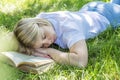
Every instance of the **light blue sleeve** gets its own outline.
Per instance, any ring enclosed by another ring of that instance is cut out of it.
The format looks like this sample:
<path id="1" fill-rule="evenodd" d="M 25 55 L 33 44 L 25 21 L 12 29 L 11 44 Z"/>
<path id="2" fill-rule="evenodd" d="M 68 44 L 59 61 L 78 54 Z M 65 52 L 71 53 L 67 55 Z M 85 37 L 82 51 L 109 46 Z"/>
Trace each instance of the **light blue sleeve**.
<path id="1" fill-rule="evenodd" d="M 85 39 L 85 34 L 81 32 L 75 31 L 72 31 L 64 33 L 63 37 L 63 41 L 67 46 L 70 50 L 70 46 L 71 47 L 77 42 L 81 40 Z"/>

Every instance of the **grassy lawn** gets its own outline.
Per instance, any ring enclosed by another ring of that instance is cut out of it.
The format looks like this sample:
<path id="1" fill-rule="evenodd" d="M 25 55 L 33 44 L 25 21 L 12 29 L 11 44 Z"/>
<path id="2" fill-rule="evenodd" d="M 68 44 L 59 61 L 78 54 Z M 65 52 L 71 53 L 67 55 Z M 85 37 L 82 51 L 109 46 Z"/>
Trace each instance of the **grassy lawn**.
<path id="1" fill-rule="evenodd" d="M 81 68 L 71 66 L 56 64 L 54 68 L 45 73 L 38 75 L 39 74 L 34 75 L 30 73 L 24 73 L 17 69 L 4 63 L 0 62 L 0 80 L 120 80 L 120 28 L 115 29 L 109 28 L 108 30 L 100 34 L 99 36 L 92 39 L 87 40 L 88 49 L 89 53 L 89 59 L 88 66 L 85 68 L 79 69 Z M 93 1 L 91 0 L 0 0 L 0 36 L 4 34 L 13 30 L 15 24 L 19 19 L 27 17 L 33 17 L 39 13 L 44 11 L 45 12 L 55 11 L 62 10 L 67 10 L 74 11 L 79 10 L 81 6 L 90 1 Z M 103 0 L 106 1 L 110 1 L 108 0 Z"/>

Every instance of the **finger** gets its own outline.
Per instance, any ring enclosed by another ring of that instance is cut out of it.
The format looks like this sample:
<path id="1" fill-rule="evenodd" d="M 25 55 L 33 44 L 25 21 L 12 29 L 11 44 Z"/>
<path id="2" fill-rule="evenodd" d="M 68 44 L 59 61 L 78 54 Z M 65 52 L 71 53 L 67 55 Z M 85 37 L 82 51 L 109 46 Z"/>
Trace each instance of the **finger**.
<path id="1" fill-rule="evenodd" d="M 37 56 L 41 56 L 42 58 L 43 54 L 39 53 L 35 53 L 32 55 Z"/>
<path id="2" fill-rule="evenodd" d="M 34 53 L 33 56 L 41 57 L 50 58 L 50 56 L 44 54 L 38 53 Z"/>
<path id="3" fill-rule="evenodd" d="M 42 48 L 38 49 L 35 49 L 35 51 L 43 54 L 47 54 L 46 50 Z"/>

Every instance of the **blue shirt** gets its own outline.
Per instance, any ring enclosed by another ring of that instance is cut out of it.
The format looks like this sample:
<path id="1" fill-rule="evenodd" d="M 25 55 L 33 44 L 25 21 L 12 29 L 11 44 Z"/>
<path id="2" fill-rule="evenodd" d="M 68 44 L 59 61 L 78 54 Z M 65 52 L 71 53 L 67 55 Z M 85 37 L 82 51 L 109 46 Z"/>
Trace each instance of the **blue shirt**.
<path id="1" fill-rule="evenodd" d="M 107 18 L 101 15 L 96 12 L 89 11 L 77 12 L 61 11 L 57 11 L 59 12 L 51 12 L 45 13 L 41 13 L 38 15 L 36 16 L 39 18 L 44 18 L 48 20 L 52 23 L 56 33 L 57 37 L 56 41 L 54 42 L 57 44 L 61 47 L 64 48 L 69 48 L 78 41 L 81 40 L 91 38 L 98 35 L 98 34 L 106 29 L 109 25 L 110 24 Z"/>

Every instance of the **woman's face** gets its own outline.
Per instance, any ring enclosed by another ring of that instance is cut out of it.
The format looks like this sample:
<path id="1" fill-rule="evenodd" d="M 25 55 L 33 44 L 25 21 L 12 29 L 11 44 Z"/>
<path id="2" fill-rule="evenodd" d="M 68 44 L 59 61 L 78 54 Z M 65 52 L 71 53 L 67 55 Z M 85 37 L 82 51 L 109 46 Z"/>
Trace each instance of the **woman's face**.
<path id="1" fill-rule="evenodd" d="M 44 26 L 39 28 L 40 30 L 39 35 L 37 39 L 37 40 L 34 45 L 33 48 L 48 48 L 53 42 L 54 44 L 54 42 L 56 39 L 56 34 L 52 26 Z"/>

